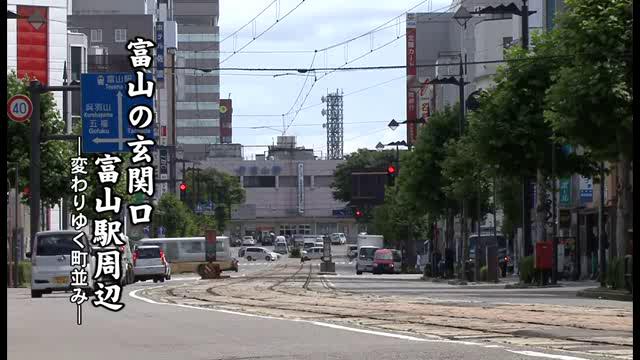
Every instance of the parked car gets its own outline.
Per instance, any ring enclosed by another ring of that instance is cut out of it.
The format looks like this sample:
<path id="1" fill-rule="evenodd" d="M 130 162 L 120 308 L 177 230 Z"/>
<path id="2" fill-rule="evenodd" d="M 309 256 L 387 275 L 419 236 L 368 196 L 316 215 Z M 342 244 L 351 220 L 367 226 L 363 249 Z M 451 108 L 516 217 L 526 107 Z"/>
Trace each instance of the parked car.
<path id="1" fill-rule="evenodd" d="M 245 247 L 241 247 L 238 251 L 238 258 L 243 258 L 245 254 L 246 249 Z"/>
<path id="2" fill-rule="evenodd" d="M 278 259 L 280 255 L 276 253 L 265 248 L 259 247 L 248 247 L 244 252 L 245 257 L 248 261 L 252 261 L 260 259 L 264 259 L 267 261 L 274 261 Z"/>
<path id="3" fill-rule="evenodd" d="M 71 254 L 73 250 L 82 250 L 73 240 L 78 231 L 67 230 L 65 231 L 43 231 L 37 233 L 32 241 L 32 251 L 26 253 L 26 257 L 31 259 L 31 298 L 40 298 L 44 294 L 49 294 L 55 291 L 67 291 L 71 285 L 71 281 L 70 274 L 72 270 L 71 263 Z M 87 259 L 88 283 L 85 289 L 90 292 L 94 286 L 93 272 L 95 268 L 95 264 L 92 257 L 88 254 Z M 84 236 L 81 240 L 86 249 L 91 249 L 89 242 Z"/>
<path id="4" fill-rule="evenodd" d="M 395 268 L 394 255 L 391 249 L 379 249 L 375 251 L 373 262 L 373 268 L 372 270 L 373 274 L 377 274 L 388 273 L 392 274 L 395 273 Z"/>
<path id="5" fill-rule="evenodd" d="M 255 239 L 251 236 L 244 236 L 242 240 L 242 246 L 253 246 L 256 244 Z"/>
<path id="6" fill-rule="evenodd" d="M 239 237 L 235 237 L 231 239 L 230 243 L 232 247 L 235 247 L 242 246 L 242 239 L 239 238 Z"/>
<path id="7" fill-rule="evenodd" d="M 305 255 L 305 260 L 320 259 L 323 257 L 324 253 L 324 248 L 319 246 L 317 246 L 308 249 Z"/>
<path id="8" fill-rule="evenodd" d="M 284 236 L 278 236 L 275 241 L 274 252 L 281 254 L 287 254 L 289 250 L 289 248 L 286 240 Z"/>
<path id="9" fill-rule="evenodd" d="M 332 245 L 342 245 L 346 244 L 347 239 L 344 233 L 334 233 L 329 237 L 331 237 L 331 241 Z"/>
<path id="10" fill-rule="evenodd" d="M 357 257 L 357 254 L 358 246 L 355 244 L 351 245 L 348 245 L 347 248 L 347 258 L 349 258 L 351 260 Z"/>
<path id="11" fill-rule="evenodd" d="M 152 279 L 156 282 L 162 282 L 171 278 L 171 272 L 170 267 L 161 248 L 156 245 L 143 245 L 137 247 L 134 253 L 134 265 L 135 281 L 144 281 Z"/>

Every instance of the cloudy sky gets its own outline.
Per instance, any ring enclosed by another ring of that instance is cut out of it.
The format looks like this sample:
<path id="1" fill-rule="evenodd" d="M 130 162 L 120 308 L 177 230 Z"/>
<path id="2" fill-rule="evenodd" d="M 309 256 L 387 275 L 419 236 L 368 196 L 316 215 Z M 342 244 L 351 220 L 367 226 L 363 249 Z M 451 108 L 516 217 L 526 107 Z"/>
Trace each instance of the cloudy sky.
<path id="1" fill-rule="evenodd" d="M 405 65 L 405 16 L 400 16 L 400 24 L 395 20 L 385 25 L 386 29 L 325 51 L 314 51 L 338 44 L 374 29 L 422 2 L 413 12 L 442 11 L 451 6 L 452 0 L 398 0 L 390 1 L 374 0 L 306 0 L 283 20 L 284 15 L 297 6 L 302 0 L 280 0 L 271 5 L 264 13 L 234 36 L 230 36 L 271 4 L 274 0 L 221 0 L 219 25 L 221 30 L 221 67 L 308 68 L 313 61 L 313 67 L 338 67 L 350 62 L 347 66 Z M 366 147 L 373 149 L 379 141 L 386 143 L 407 138 L 405 125 L 393 131 L 386 126 L 391 119 L 402 120 L 406 119 L 405 98 L 405 69 L 335 72 L 325 76 L 321 73 L 306 75 L 298 74 L 273 77 L 276 73 L 227 71 L 221 71 L 220 98 L 227 98 L 230 93 L 233 101 L 233 142 L 245 145 L 271 145 L 283 129 L 283 113 L 288 135 L 295 135 L 299 145 L 314 149 L 318 155 L 326 155 L 326 131 L 322 126 L 323 122 L 321 96 L 339 89 L 344 92 L 344 154 Z M 277 24 L 237 54 L 232 54 L 276 22 L 278 12 L 280 19 Z M 245 148 L 245 156 L 264 152 L 265 148 Z M 369 53 L 357 61 L 352 60 Z"/>

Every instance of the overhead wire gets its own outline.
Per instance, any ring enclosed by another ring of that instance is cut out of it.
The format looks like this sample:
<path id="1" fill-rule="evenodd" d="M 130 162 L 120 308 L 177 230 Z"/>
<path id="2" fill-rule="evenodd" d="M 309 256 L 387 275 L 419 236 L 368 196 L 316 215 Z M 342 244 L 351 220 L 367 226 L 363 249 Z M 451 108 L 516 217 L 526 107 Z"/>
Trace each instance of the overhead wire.
<path id="1" fill-rule="evenodd" d="M 288 12 L 281 18 L 279 19 L 259 34 L 255 36 L 248 42 L 239 49 L 234 51 L 233 53 L 221 61 L 220 61 L 219 65 L 225 62 L 236 54 L 240 52 L 245 48 L 248 46 L 267 32 L 282 20 L 286 18 L 297 9 L 305 2 L 305 0 L 301 0 L 295 7 Z"/>
<path id="2" fill-rule="evenodd" d="M 254 17 L 245 24 L 232 33 L 221 40 L 220 43 L 224 42 L 225 41 L 238 33 L 248 25 L 255 21 L 255 20 L 267 10 L 275 3 L 279 0 L 274 0 L 266 7 Z"/>

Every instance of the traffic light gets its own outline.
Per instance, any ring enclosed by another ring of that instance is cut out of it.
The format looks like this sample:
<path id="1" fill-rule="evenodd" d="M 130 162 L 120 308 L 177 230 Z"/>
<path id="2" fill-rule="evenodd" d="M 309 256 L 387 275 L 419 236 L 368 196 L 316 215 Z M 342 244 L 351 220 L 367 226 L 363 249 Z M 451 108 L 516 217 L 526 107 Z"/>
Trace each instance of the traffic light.
<path id="1" fill-rule="evenodd" d="M 359 209 L 355 209 L 355 212 L 354 213 L 356 218 L 362 218 L 363 216 L 363 212 Z"/>
<path id="2" fill-rule="evenodd" d="M 397 174 L 397 169 L 394 164 L 390 164 L 387 169 L 387 184 L 390 186 L 394 186 L 395 182 L 395 178 Z"/>
<path id="3" fill-rule="evenodd" d="M 186 199 L 186 193 L 187 187 L 186 183 L 182 182 L 179 186 L 180 194 L 180 199 L 181 201 L 185 201 Z"/>

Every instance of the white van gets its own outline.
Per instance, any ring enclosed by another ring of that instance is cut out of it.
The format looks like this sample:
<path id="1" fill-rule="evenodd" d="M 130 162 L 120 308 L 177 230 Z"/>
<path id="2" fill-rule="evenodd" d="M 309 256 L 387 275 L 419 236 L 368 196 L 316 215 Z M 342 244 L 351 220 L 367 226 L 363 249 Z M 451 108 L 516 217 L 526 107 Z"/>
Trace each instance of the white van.
<path id="1" fill-rule="evenodd" d="M 277 236 L 275 242 L 274 248 L 274 252 L 281 254 L 287 254 L 288 252 L 288 247 L 286 239 L 284 236 Z"/>
<path id="2" fill-rule="evenodd" d="M 32 242 L 32 251 L 27 253 L 26 256 L 31 259 L 31 298 L 40 298 L 44 293 L 49 294 L 55 291 L 68 291 L 71 287 L 71 251 L 76 250 L 90 252 L 91 246 L 86 236 L 81 238 L 85 247 L 83 250 L 72 240 L 79 233 L 74 230 L 65 230 L 61 231 L 44 231 L 36 233 L 35 237 Z M 92 255 L 88 253 L 87 258 L 88 283 L 87 290 L 90 291 L 94 288 L 93 271 L 95 267 Z"/>

